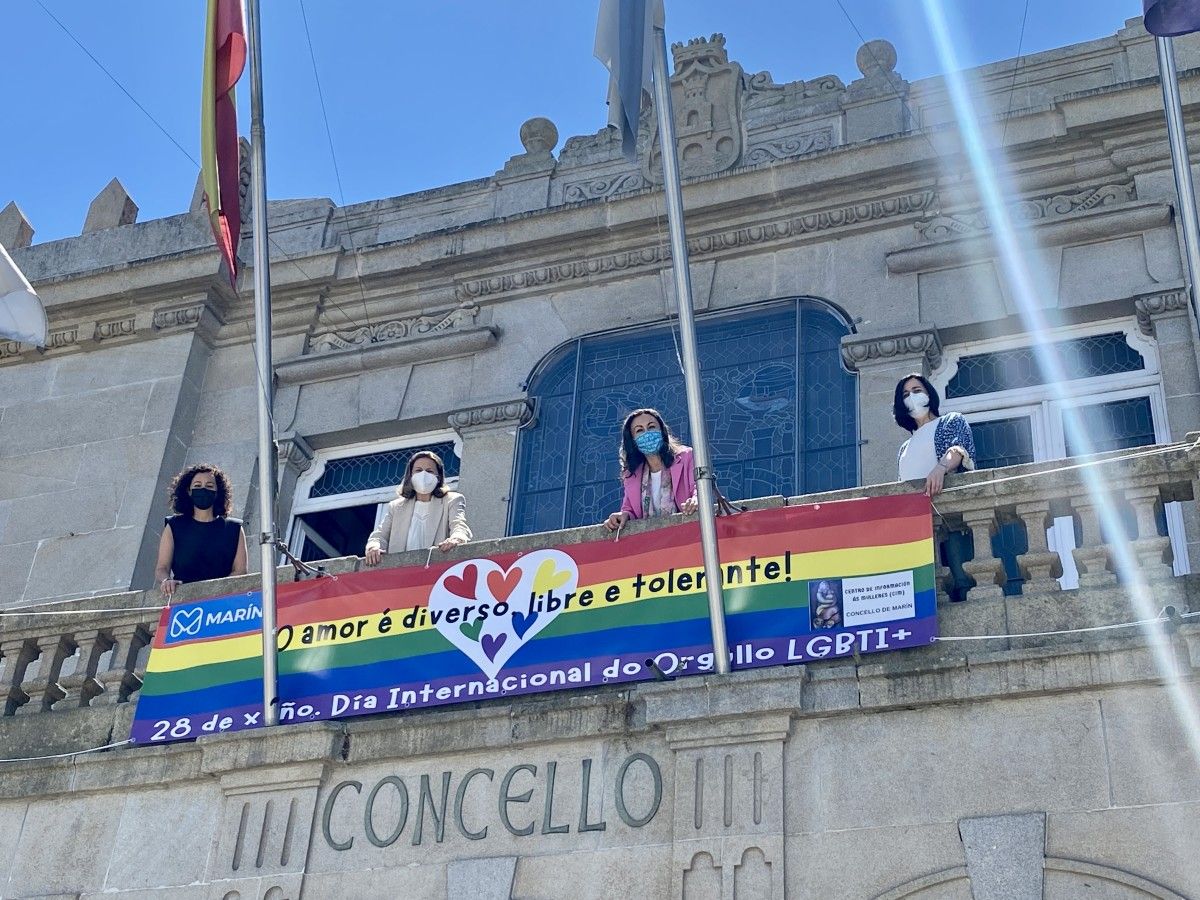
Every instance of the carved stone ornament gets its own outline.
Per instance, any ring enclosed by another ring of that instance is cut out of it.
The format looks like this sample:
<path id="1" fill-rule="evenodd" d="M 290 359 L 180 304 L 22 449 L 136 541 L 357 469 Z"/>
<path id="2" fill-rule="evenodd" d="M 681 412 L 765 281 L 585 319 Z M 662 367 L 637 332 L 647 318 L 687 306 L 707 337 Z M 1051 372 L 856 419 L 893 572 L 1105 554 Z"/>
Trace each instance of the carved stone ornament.
<path id="1" fill-rule="evenodd" d="M 307 343 L 307 352 L 314 353 L 361 348 L 377 344 L 383 344 L 458 330 L 473 324 L 479 312 L 479 306 L 469 303 L 464 303 L 447 313 L 423 315 L 363 326 L 350 331 L 330 331 L 311 334 Z"/>
<path id="2" fill-rule="evenodd" d="M 97 322 L 93 334 L 93 340 L 99 342 L 114 338 L 131 336 L 136 334 L 136 316 L 131 315 L 122 318 L 105 321 Z"/>
<path id="3" fill-rule="evenodd" d="M 877 360 L 888 360 L 896 357 L 915 356 L 925 356 L 931 369 L 937 369 L 942 363 L 942 346 L 936 330 L 924 328 L 906 333 L 884 336 L 849 336 L 843 340 L 841 348 L 844 361 L 849 368 L 857 370 L 861 365 Z"/>
<path id="4" fill-rule="evenodd" d="M 492 427 L 510 425 L 518 427 L 527 423 L 532 418 L 532 407 L 530 402 L 524 398 L 501 403 L 484 405 L 455 411 L 448 416 L 448 423 L 457 430 Z"/>
<path id="5" fill-rule="evenodd" d="M 729 63 L 723 35 L 715 34 L 709 39 L 699 38 L 672 47 L 676 72 L 670 80 L 681 178 L 698 177 L 719 173 L 737 165 L 741 157 L 743 145 L 743 128 L 741 106 L 743 72 L 739 63 Z M 649 152 L 641 153 L 642 175 L 654 184 L 662 181 L 657 117 L 651 121 L 646 142 Z"/>
<path id="6" fill-rule="evenodd" d="M 754 146 L 746 153 L 744 161 L 746 165 L 756 165 L 761 163 L 782 160 L 830 149 L 834 144 L 834 129 L 830 127 L 789 137 L 764 142 Z"/>
<path id="7" fill-rule="evenodd" d="M 638 172 L 620 172 L 615 174 L 567 183 L 564 187 L 563 199 L 565 203 L 579 202 L 604 198 L 645 188 L 647 184 L 645 177 Z"/>
<path id="8" fill-rule="evenodd" d="M 292 433 L 277 440 L 277 458 L 281 468 L 289 470 L 295 475 L 300 475 L 311 467 L 315 452 L 301 434 Z"/>
<path id="9" fill-rule="evenodd" d="M 803 235 L 927 211 L 935 203 L 936 195 L 932 190 L 813 212 L 790 218 L 697 236 L 689 239 L 688 246 L 692 260 L 714 252 L 790 240 Z M 623 251 L 606 256 L 564 261 L 546 266 L 461 283 L 456 286 L 458 296 L 473 300 L 517 290 L 553 285 L 574 279 L 598 276 L 649 266 L 660 267 L 670 261 L 669 249 L 656 245 Z"/>
<path id="10" fill-rule="evenodd" d="M 1131 183 L 1126 185 L 1107 185 L 1073 194 L 1062 194 L 1044 198 L 1023 201 L 1010 207 L 1010 213 L 1017 222 L 1034 222 L 1047 219 L 1055 219 L 1109 205 L 1128 202 L 1136 198 L 1135 186 Z M 914 227 L 924 240 L 933 242 L 984 234 L 989 228 L 987 214 L 981 210 L 976 212 L 937 216 L 917 222 Z"/>
<path id="11" fill-rule="evenodd" d="M 1135 310 L 1140 332 L 1149 337 L 1154 337 L 1153 321 L 1154 317 L 1170 313 L 1183 312 L 1187 311 L 1189 303 L 1186 289 L 1179 289 L 1137 297 L 1134 302 Z"/>
<path id="12" fill-rule="evenodd" d="M 206 307 L 202 302 L 186 306 L 155 310 L 152 323 L 155 330 L 162 330 L 182 328 L 189 328 L 196 325 L 200 322 Z"/>

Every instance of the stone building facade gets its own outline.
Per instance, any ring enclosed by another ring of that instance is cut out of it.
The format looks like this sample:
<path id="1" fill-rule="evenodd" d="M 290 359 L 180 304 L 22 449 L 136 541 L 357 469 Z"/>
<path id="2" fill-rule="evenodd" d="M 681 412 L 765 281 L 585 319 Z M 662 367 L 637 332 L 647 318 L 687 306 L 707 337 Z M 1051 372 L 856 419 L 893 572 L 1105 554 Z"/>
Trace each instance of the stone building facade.
<path id="1" fill-rule="evenodd" d="M 1126 503 L 1137 560 L 1162 607 L 1193 609 L 1196 455 L 1183 436 L 1200 430 L 1199 344 L 1188 308 L 1153 43 L 1135 19 L 1114 36 L 973 71 L 978 109 L 991 110 L 1012 175 L 1012 214 L 1035 245 L 1050 343 L 1069 374 L 1065 394 L 1040 381 L 1027 321 L 1005 275 L 943 79 L 906 82 L 886 41 L 863 45 L 852 83 L 830 76 L 780 84 L 733 61 L 721 35 L 675 47 L 675 92 L 692 267 L 719 475 L 735 498 L 896 491 L 892 388 L 904 373 L 923 371 L 974 424 L 986 468 L 938 506 L 947 523 L 972 533 L 976 582 L 967 603 L 941 606 L 943 635 L 998 637 L 882 657 L 360 721 L 204 738 L 194 744 L 1 764 L 0 896 L 140 897 L 511 896 L 1181 897 L 1199 895 L 1200 784 L 1193 741 L 1177 712 L 1195 694 L 1196 626 L 1034 639 L 1018 635 L 1135 619 L 1078 476 L 1051 461 L 1075 454 L 1063 407 L 1079 407 L 1101 450 L 1172 444 L 1164 454 L 1111 464 L 1109 479 Z M 524 151 L 489 178 L 341 208 L 324 199 L 271 202 L 277 460 L 256 459 L 251 272 L 232 291 L 200 210 L 144 223 L 118 181 L 96 197 L 81 236 L 39 245 L 15 204 L 0 212 L 0 238 L 46 302 L 52 330 L 46 350 L 0 344 L 0 607 L 54 604 L 61 614 L 0 619 L 1 728 L 9 759 L 98 748 L 125 738 L 159 598 L 149 590 L 168 481 L 187 462 L 214 461 L 228 472 L 253 536 L 257 465 L 277 467 L 279 528 L 297 553 L 345 572 L 412 449 L 441 448 L 487 552 L 600 537 L 592 523 L 616 506 L 615 432 L 622 411 L 652 401 L 681 426 L 670 325 L 674 302 L 652 117 L 646 117 L 634 166 L 608 131 L 560 142 L 552 122 L 532 118 L 520 128 Z M 1188 119 L 1200 100 L 1200 41 L 1178 47 Z"/>

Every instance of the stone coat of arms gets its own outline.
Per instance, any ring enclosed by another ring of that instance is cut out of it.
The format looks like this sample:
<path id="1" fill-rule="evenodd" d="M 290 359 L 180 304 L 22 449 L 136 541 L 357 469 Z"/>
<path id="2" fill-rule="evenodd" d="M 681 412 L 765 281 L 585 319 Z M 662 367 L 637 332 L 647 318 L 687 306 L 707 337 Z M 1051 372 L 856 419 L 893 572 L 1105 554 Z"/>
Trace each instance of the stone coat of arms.
<path id="1" fill-rule="evenodd" d="M 717 34 L 708 39 L 699 38 L 672 46 L 676 72 L 671 79 L 672 98 L 681 176 L 687 178 L 715 174 L 735 166 L 740 159 L 744 144 L 741 105 L 742 70 L 739 63 L 729 63 L 724 36 Z M 642 173 L 651 183 L 662 183 L 660 142 L 656 117 L 650 112 L 648 128 L 642 129 L 648 153 L 641 147 Z"/>

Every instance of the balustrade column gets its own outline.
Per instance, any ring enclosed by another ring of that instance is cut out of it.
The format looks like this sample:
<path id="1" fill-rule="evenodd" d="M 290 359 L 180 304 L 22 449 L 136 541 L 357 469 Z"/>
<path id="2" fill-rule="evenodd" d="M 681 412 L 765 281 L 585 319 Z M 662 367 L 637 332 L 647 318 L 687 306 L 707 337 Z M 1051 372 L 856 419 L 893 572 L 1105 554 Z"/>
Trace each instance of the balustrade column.
<path id="1" fill-rule="evenodd" d="M 993 556 L 991 539 L 995 531 L 996 522 L 994 509 L 988 508 L 963 511 L 963 521 L 971 531 L 974 545 L 974 559 L 964 564 L 964 571 L 975 580 L 976 586 L 971 589 L 969 595 L 971 599 L 995 599 L 1003 596 L 1003 585 L 1006 579 L 1002 560 Z"/>
<path id="2" fill-rule="evenodd" d="M 90 636 L 82 637 L 75 635 L 76 648 L 74 653 L 64 659 L 59 673 L 58 682 L 71 700 L 71 706 L 88 706 L 92 698 L 102 692 L 104 688 L 94 677 L 98 658 L 109 643 L 108 639 L 100 633 L 90 633 Z"/>
<path id="3" fill-rule="evenodd" d="M 0 694 L 4 702 L 4 715 L 11 715 L 22 705 L 28 702 L 28 695 L 22 690 L 21 685 L 24 679 L 24 671 L 30 658 L 26 640 L 21 638 L 0 642 L 0 666 L 2 666 L 3 680 L 0 684 Z"/>
<path id="4" fill-rule="evenodd" d="M 50 710 L 54 704 L 66 696 L 66 692 L 57 680 L 58 670 L 63 660 L 73 651 L 74 645 L 66 638 L 45 637 L 40 639 L 29 639 L 28 643 L 36 650 L 37 656 L 32 658 L 25 671 L 21 688 L 28 697 L 28 701 L 17 708 L 16 715 L 24 715 Z"/>
<path id="5" fill-rule="evenodd" d="M 1126 489 L 1125 494 L 1135 513 L 1137 525 L 1137 537 L 1132 543 L 1132 548 L 1143 576 L 1148 580 L 1170 578 L 1175 575 L 1170 561 L 1170 538 L 1159 535 L 1155 513 L 1156 506 L 1159 500 L 1159 489 L 1155 486 Z"/>
<path id="6" fill-rule="evenodd" d="M 1047 539 L 1047 527 L 1051 520 L 1048 500 L 1040 499 L 1016 504 L 1016 513 L 1026 528 L 1028 551 L 1019 557 L 1018 562 L 1024 581 L 1022 594 L 1042 593 L 1062 589 L 1057 579 L 1061 572 L 1061 562 L 1057 553 L 1050 550 Z"/>
<path id="7" fill-rule="evenodd" d="M 107 635 L 111 643 L 100 655 L 97 661 L 95 676 L 100 691 L 90 702 L 90 706 L 112 706 L 122 701 L 141 687 L 142 679 L 132 671 L 135 659 L 131 649 L 141 625 L 135 624 L 126 624 L 112 628 Z"/>
<path id="8" fill-rule="evenodd" d="M 1079 574 L 1079 584 L 1081 588 L 1098 588 L 1111 587 L 1116 584 L 1116 577 L 1109 569 L 1109 551 L 1100 523 L 1098 511 L 1089 494 L 1073 501 L 1074 509 L 1080 520 L 1081 530 L 1081 545 L 1071 551 Z"/>

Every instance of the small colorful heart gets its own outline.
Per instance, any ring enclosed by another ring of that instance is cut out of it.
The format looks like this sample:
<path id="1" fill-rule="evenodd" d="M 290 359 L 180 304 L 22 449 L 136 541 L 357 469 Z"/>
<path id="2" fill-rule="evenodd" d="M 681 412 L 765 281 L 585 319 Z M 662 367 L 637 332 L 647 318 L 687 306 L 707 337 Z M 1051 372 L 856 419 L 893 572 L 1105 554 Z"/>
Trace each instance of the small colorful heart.
<path id="1" fill-rule="evenodd" d="M 507 639 L 507 635 L 502 633 L 497 636 L 489 635 L 484 635 L 482 639 L 481 644 L 484 653 L 489 660 L 495 660 L 496 656 Z"/>
<path id="2" fill-rule="evenodd" d="M 452 575 L 445 578 L 444 583 L 446 590 L 459 597 L 466 599 L 475 599 L 478 575 L 478 567 L 474 564 L 470 564 L 465 567 L 461 576 Z"/>
<path id="3" fill-rule="evenodd" d="M 507 601 L 520 582 L 523 573 L 519 567 L 515 566 L 507 572 L 503 573 L 497 569 L 489 572 L 486 579 L 487 585 L 496 601 L 503 602 Z"/>
<path id="4" fill-rule="evenodd" d="M 535 611 L 525 614 L 514 611 L 511 616 L 513 629 L 518 638 L 523 638 L 527 632 L 538 618 L 538 613 Z"/>
<path id="5" fill-rule="evenodd" d="M 472 623 L 463 622 L 460 626 L 460 630 L 462 634 L 472 641 L 478 641 L 481 629 L 485 620 L 481 618 Z"/>
<path id="6" fill-rule="evenodd" d="M 558 569 L 553 559 L 546 559 L 539 566 L 534 581 L 534 592 L 538 594 L 548 593 L 564 585 L 572 576 L 571 571 Z"/>

